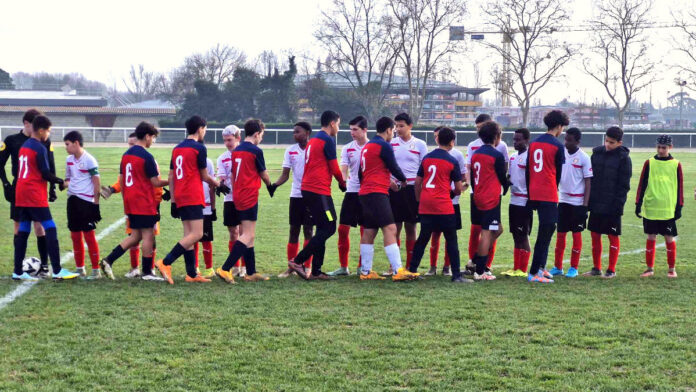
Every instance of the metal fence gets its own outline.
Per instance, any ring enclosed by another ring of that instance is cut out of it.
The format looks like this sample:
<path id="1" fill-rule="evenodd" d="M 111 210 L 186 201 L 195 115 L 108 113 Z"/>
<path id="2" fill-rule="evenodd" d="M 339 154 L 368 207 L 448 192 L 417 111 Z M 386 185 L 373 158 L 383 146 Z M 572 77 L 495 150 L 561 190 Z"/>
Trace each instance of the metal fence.
<path id="1" fill-rule="evenodd" d="M 52 140 L 56 142 L 61 140 L 65 134 L 73 130 L 80 131 L 87 143 L 125 143 L 129 134 L 133 132 L 133 128 L 66 127 L 52 127 Z M 675 148 L 696 148 L 696 133 L 677 131 L 658 132 L 654 131 L 624 132 L 624 145 L 628 147 L 654 147 L 657 136 L 667 132 L 672 136 Z M 262 145 L 285 145 L 294 143 L 291 129 L 266 129 Z M 161 128 L 157 143 L 164 144 L 174 144 L 186 137 L 186 131 L 182 128 Z M 588 147 L 602 145 L 605 132 L 593 131 L 584 131 L 581 145 Z M 457 137 L 456 144 L 463 147 L 477 138 L 476 131 L 456 131 Z M 207 144 L 222 144 L 222 129 L 216 128 L 209 128 L 204 139 Z M 413 130 L 412 134 L 416 137 L 426 141 L 427 145 L 434 145 L 435 141 L 431 131 Z M 352 141 L 349 129 L 342 129 L 337 136 L 337 144 L 341 145 Z M 2 139 L 11 134 L 19 131 L 22 127 L 12 126 L 0 126 L 0 135 Z M 512 145 L 513 131 L 504 131 L 503 139 L 508 145 Z M 532 132 L 533 136 L 544 132 Z M 370 136 L 374 134 L 373 130 L 369 132 Z"/>

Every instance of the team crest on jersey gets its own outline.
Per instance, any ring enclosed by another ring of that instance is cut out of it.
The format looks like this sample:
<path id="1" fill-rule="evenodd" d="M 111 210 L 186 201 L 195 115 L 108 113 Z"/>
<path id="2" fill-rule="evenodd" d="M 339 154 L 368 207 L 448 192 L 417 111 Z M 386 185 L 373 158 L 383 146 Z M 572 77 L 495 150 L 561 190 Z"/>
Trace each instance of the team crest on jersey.
<path id="1" fill-rule="evenodd" d="M 578 158 L 574 158 L 573 163 L 573 164 L 577 164 L 579 161 L 579 159 Z"/>
<path id="2" fill-rule="evenodd" d="M 49 151 L 53 152 L 54 151 L 52 143 L 49 147 Z"/>
<path id="3" fill-rule="evenodd" d="M 6 149 L 6 145 L 3 141 L 1 145 L 0 143 L 0 151 L 4 151 Z"/>

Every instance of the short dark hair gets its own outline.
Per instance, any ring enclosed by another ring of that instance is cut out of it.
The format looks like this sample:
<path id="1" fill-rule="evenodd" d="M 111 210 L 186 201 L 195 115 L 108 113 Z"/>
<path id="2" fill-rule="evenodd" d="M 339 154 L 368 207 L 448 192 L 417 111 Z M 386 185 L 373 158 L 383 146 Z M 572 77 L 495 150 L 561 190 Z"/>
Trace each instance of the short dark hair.
<path id="1" fill-rule="evenodd" d="M 475 124 L 478 124 L 483 123 L 489 121 L 493 120 L 492 119 L 490 115 L 483 113 L 477 116 L 475 120 Z"/>
<path id="2" fill-rule="evenodd" d="M 257 119 L 251 119 L 246 121 L 244 125 L 245 137 L 250 137 L 256 134 L 261 132 L 265 129 L 265 125 L 261 120 Z"/>
<path id="3" fill-rule="evenodd" d="M 565 112 L 558 110 L 552 110 L 544 116 L 543 120 L 545 124 L 549 130 L 557 127 L 561 125 L 565 126 L 569 125 L 569 118 Z"/>
<path id="4" fill-rule="evenodd" d="M 362 129 L 367 129 L 368 125 L 368 121 L 367 120 L 364 116 L 360 115 L 351 120 L 348 125 L 355 125 Z"/>
<path id="5" fill-rule="evenodd" d="M 613 126 L 608 128 L 606 132 L 606 136 L 614 139 L 618 141 L 622 141 L 623 134 L 623 130 L 619 127 L 617 126 Z"/>
<path id="6" fill-rule="evenodd" d="M 579 142 L 581 140 L 582 134 L 580 130 L 576 127 L 573 127 L 566 130 L 566 134 L 571 135 L 575 138 L 575 140 Z"/>
<path id="7" fill-rule="evenodd" d="M 437 139 L 438 145 L 443 146 L 450 145 L 448 144 L 454 140 L 455 140 L 455 134 L 454 130 L 448 127 L 441 127 L 438 132 L 438 137 Z"/>
<path id="8" fill-rule="evenodd" d="M 522 134 L 523 138 L 528 141 L 529 139 L 530 141 L 530 131 L 526 128 L 522 127 L 524 128 L 520 128 L 516 129 L 514 133 L 518 133 Z"/>
<path id="9" fill-rule="evenodd" d="M 294 124 L 295 127 L 300 127 L 304 129 L 307 133 L 311 133 L 312 131 L 311 125 L 307 122 L 303 121 L 301 121 Z"/>
<path id="10" fill-rule="evenodd" d="M 407 113 L 404 112 L 397 114 L 394 119 L 395 123 L 397 121 L 402 121 L 406 123 L 408 125 L 412 125 L 412 119 L 410 115 Z"/>
<path id="11" fill-rule="evenodd" d="M 144 122 L 139 123 L 134 132 L 137 139 L 144 140 L 147 135 L 158 136 L 159 132 L 155 126 L 147 122 L 143 121 Z"/>
<path id="12" fill-rule="evenodd" d="M 391 118 L 387 117 L 382 117 L 377 120 L 376 125 L 376 132 L 378 133 L 382 133 L 386 132 L 389 128 L 393 129 L 395 125 L 394 121 Z"/>
<path id="13" fill-rule="evenodd" d="M 24 122 L 33 123 L 34 118 L 37 116 L 42 114 L 41 112 L 36 109 L 33 108 L 28 110 L 24 113 L 22 120 Z"/>
<path id="14" fill-rule="evenodd" d="M 500 126 L 496 122 L 490 121 L 486 121 L 488 122 L 484 123 L 478 132 L 478 134 L 482 141 L 486 144 L 492 144 L 495 140 L 502 132 Z"/>
<path id="15" fill-rule="evenodd" d="M 329 126 L 331 122 L 337 121 L 340 119 L 340 115 L 336 112 L 331 110 L 327 110 L 322 113 L 320 120 L 320 123 L 322 127 L 324 127 Z"/>
<path id="16" fill-rule="evenodd" d="M 40 130 L 41 129 L 49 129 L 52 125 L 52 123 L 48 117 L 44 115 L 37 115 L 32 121 L 32 127 L 35 132 Z"/>
<path id="17" fill-rule="evenodd" d="M 198 130 L 199 128 L 208 126 L 207 125 L 207 123 L 205 119 L 200 116 L 196 115 L 193 116 L 186 120 L 185 125 L 187 132 L 188 136 L 189 135 L 195 134 Z"/>
<path id="18" fill-rule="evenodd" d="M 137 136 L 136 132 L 132 132 L 132 133 L 128 135 L 128 138 L 137 138 Z"/>
<path id="19" fill-rule="evenodd" d="M 433 131 L 434 133 L 438 133 L 444 126 L 440 126 L 436 127 Z"/>
<path id="20" fill-rule="evenodd" d="M 83 146 L 83 138 L 82 134 L 78 131 L 74 130 L 69 132 L 64 136 L 63 141 L 69 141 L 73 143 L 78 142 L 80 146 Z"/>

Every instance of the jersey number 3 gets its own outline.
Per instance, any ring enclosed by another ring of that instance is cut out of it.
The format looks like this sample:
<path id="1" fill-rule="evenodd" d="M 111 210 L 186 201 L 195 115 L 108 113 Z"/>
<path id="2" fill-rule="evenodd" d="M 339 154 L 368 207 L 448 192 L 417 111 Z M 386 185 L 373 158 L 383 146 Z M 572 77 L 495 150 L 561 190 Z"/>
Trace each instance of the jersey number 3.
<path id="1" fill-rule="evenodd" d="M 481 165 L 480 162 L 475 162 L 473 166 L 474 168 L 475 173 L 474 178 L 474 182 L 477 186 L 479 182 L 479 181 Z"/>

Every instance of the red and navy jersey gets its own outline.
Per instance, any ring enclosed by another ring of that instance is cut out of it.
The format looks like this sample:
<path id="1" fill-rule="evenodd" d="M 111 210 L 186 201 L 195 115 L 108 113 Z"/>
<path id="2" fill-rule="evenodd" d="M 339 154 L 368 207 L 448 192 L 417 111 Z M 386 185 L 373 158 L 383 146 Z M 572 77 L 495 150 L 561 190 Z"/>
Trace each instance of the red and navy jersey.
<path id="1" fill-rule="evenodd" d="M 360 186 L 359 195 L 364 195 L 372 193 L 376 193 L 389 194 L 390 174 L 401 181 L 406 181 L 406 177 L 397 164 L 392 146 L 388 143 L 380 136 L 376 135 L 362 148 L 361 155 L 360 168 L 359 172 Z"/>
<path id="2" fill-rule="evenodd" d="M 157 215 L 157 203 L 155 200 L 155 190 L 151 182 L 151 177 L 159 177 L 159 170 L 153 156 L 141 146 L 136 145 L 129 148 L 122 157 L 120 168 L 120 172 L 123 183 L 122 194 L 125 214 L 142 215 Z"/>
<path id="3" fill-rule="evenodd" d="M 446 215 L 454 214 L 454 209 L 453 204 L 450 198 L 451 184 L 453 182 L 462 181 L 461 169 L 456 159 L 446 151 L 439 147 L 425 156 L 419 168 L 417 176 L 423 178 L 421 188 L 418 214 Z"/>
<path id="4" fill-rule="evenodd" d="M 48 152 L 45 146 L 35 138 L 30 138 L 24 142 L 19 150 L 18 159 L 18 169 L 16 177 L 17 181 L 15 192 L 15 205 L 18 207 L 48 207 L 47 182 L 43 176 L 43 172 L 50 172 L 48 160 Z"/>
<path id="5" fill-rule="evenodd" d="M 261 185 L 261 178 L 259 174 L 266 170 L 264 156 L 262 151 L 259 147 L 248 141 L 244 141 L 238 147 L 233 150 L 232 155 L 233 197 L 235 208 L 240 211 L 249 209 L 253 207 L 258 203 L 259 189 Z"/>
<path id="6" fill-rule="evenodd" d="M 529 200 L 534 201 L 541 201 L 558 203 L 558 185 L 561 178 L 562 166 L 565 162 L 565 153 L 564 146 L 554 136 L 547 133 L 536 138 L 529 146 L 527 158 L 526 177 Z"/>
<path id="7" fill-rule="evenodd" d="M 337 160 L 335 140 L 325 132 L 321 130 L 313 137 L 310 140 L 305 151 L 305 164 L 301 190 L 329 196 L 331 195 L 331 176 L 333 175 L 339 183 L 345 184 Z"/>
<path id="8" fill-rule="evenodd" d="M 177 207 L 198 205 L 205 206 L 202 182 L 200 174 L 201 169 L 205 170 L 207 167 L 207 148 L 201 143 L 192 139 L 185 139 L 174 148 L 170 164 L 170 170 L 174 170 L 174 200 Z"/>
<path id="9" fill-rule="evenodd" d="M 473 195 L 473 199 L 476 206 L 479 210 L 489 210 L 497 206 L 500 202 L 501 193 L 503 188 L 507 188 L 506 169 L 505 157 L 491 145 L 487 144 L 476 150 L 471 159 L 471 171 Z"/>

